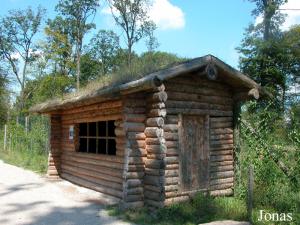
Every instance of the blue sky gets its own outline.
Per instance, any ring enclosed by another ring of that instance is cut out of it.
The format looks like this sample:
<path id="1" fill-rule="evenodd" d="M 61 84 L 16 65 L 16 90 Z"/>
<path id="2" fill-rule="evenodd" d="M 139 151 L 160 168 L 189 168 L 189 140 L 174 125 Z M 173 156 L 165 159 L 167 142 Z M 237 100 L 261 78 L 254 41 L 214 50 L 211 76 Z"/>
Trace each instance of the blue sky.
<path id="1" fill-rule="evenodd" d="M 251 12 L 255 5 L 245 0 L 154 0 L 154 5 L 150 11 L 151 17 L 158 25 L 156 32 L 156 36 L 160 44 L 158 50 L 165 51 L 178 54 L 179 56 L 192 58 L 208 54 L 213 54 L 236 68 L 238 63 L 238 55 L 235 49 L 241 42 L 245 28 L 256 19 L 251 16 Z M 59 0 L 0 0 L 1 4 L 0 12 L 0 16 L 5 16 L 10 9 L 23 9 L 29 6 L 34 7 L 40 4 L 47 9 L 47 17 L 52 18 L 56 15 L 54 9 Z M 94 21 L 97 25 L 97 29 L 111 29 L 120 33 L 116 27 L 106 7 L 102 6 L 98 11 Z M 140 53 L 146 50 L 146 48 L 143 41 L 135 47 L 136 51 Z M 292 18 L 292 23 L 298 22 L 298 14 Z M 292 3 L 298 4 L 299 0 L 288 0 Z M 92 35 L 91 32 L 86 38 L 86 44 Z M 295 5 L 290 5 L 290 7 L 295 7 Z"/>

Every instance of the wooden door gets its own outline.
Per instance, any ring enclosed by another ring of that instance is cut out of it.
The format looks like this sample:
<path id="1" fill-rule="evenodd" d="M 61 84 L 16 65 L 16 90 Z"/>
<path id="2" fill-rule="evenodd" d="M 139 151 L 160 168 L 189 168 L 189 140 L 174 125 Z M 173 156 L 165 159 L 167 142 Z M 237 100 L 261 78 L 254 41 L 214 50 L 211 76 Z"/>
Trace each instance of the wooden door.
<path id="1" fill-rule="evenodd" d="M 180 118 L 180 123 L 179 125 L 180 129 L 179 133 L 180 145 L 180 163 L 181 191 L 188 191 L 208 188 L 209 182 L 209 147 L 208 143 L 209 137 L 209 120 L 208 116 L 199 116 L 182 115 Z"/>

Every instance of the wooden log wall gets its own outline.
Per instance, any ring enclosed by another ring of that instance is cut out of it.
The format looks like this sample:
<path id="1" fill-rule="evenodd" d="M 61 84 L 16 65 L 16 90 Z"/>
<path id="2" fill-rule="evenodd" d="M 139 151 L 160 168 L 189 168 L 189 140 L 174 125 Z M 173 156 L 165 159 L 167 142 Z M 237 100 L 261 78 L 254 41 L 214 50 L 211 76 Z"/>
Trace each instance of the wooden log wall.
<path id="1" fill-rule="evenodd" d="M 123 197 L 123 171 L 125 166 L 124 157 L 124 149 L 122 145 L 125 141 L 123 126 L 123 116 L 122 112 L 123 108 L 123 104 L 121 100 L 113 100 L 115 101 L 104 102 L 82 107 L 73 108 L 62 112 L 61 117 L 61 148 L 62 152 L 61 159 L 61 172 L 60 176 L 65 179 L 77 184 L 118 198 L 121 200 Z M 78 126 L 75 124 L 89 122 L 105 121 L 107 120 L 115 120 L 116 148 L 116 155 L 110 155 L 76 152 L 76 146 L 78 146 Z M 74 140 L 69 140 L 69 128 L 71 125 L 75 125 L 75 134 Z"/>
<path id="2" fill-rule="evenodd" d="M 124 158 L 125 162 L 125 166 L 123 170 L 123 197 L 122 208 L 133 208 L 142 207 L 144 204 L 144 196 L 143 179 L 145 171 L 144 165 L 145 165 L 146 154 L 145 143 L 145 138 L 144 129 L 145 131 L 146 110 L 145 93 L 141 94 L 133 94 L 124 96 L 123 101 L 124 108 L 123 109 L 123 122 L 120 121 L 120 126 L 122 134 L 122 138 L 117 144 L 120 149 L 125 149 L 125 151 L 119 151 Z"/>
<path id="3" fill-rule="evenodd" d="M 233 117 L 211 117 L 210 120 L 210 168 L 210 195 L 230 195 L 233 193 L 234 177 L 233 147 Z"/>
<path id="4" fill-rule="evenodd" d="M 165 91 L 165 87 L 166 86 L 162 85 L 155 90 L 147 95 L 146 99 L 147 105 L 147 118 L 145 124 L 146 126 L 145 131 L 146 141 L 145 139 L 146 146 L 147 158 L 145 164 L 144 191 L 144 201 L 147 206 L 152 208 L 163 207 L 165 198 L 165 184 L 167 179 L 165 175 L 166 153 L 167 148 L 166 146 L 163 129 L 164 123 L 164 119 L 166 115 L 165 103 L 167 99 L 167 95 Z"/>
<path id="5" fill-rule="evenodd" d="M 61 158 L 61 119 L 60 115 L 51 115 L 50 120 L 51 129 L 50 132 L 50 149 L 48 159 L 48 167 L 47 176 L 50 178 L 58 178 L 58 177 L 60 173 L 61 165 L 60 166 Z"/>
<path id="6" fill-rule="evenodd" d="M 229 86 L 223 83 L 216 81 L 210 81 L 196 74 L 185 74 L 185 75 L 177 77 L 165 82 L 166 91 L 168 96 L 166 103 L 166 114 L 165 123 L 163 127 L 164 130 L 165 144 L 167 148 L 165 162 L 166 162 L 165 179 L 165 199 L 164 204 L 167 205 L 177 202 L 186 200 L 195 192 L 180 192 L 179 163 L 178 125 L 179 119 L 179 114 L 209 116 L 211 119 L 210 146 L 211 150 L 210 159 L 210 187 L 212 195 L 229 194 L 233 183 L 233 168 L 232 149 L 233 145 L 232 126 L 233 105 L 232 94 Z"/>

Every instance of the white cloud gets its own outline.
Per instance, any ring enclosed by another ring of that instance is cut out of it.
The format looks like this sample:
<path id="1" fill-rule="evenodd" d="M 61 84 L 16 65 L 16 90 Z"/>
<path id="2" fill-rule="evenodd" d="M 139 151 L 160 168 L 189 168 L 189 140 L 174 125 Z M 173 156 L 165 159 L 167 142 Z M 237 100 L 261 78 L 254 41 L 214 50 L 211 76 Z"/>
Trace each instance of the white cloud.
<path id="1" fill-rule="evenodd" d="M 170 0 L 154 0 L 153 5 L 150 10 L 149 15 L 151 19 L 155 22 L 158 27 L 159 28 L 163 30 L 172 29 L 180 29 L 184 27 L 185 25 L 185 21 L 184 14 L 182 10 L 182 9 L 177 6 L 173 5 L 168 1 Z"/>
<path id="2" fill-rule="evenodd" d="M 288 29 L 292 26 L 298 24 L 300 24 L 300 10 L 282 10 L 281 12 L 286 15 L 285 21 L 282 26 L 282 30 L 286 30 Z M 280 7 L 282 9 L 300 9 L 300 1 L 298 0 L 287 0 L 289 1 Z M 256 18 L 255 23 L 255 25 L 262 22 L 263 20 L 263 19 L 262 15 L 260 15 Z"/>
<path id="3" fill-rule="evenodd" d="M 284 31 L 285 30 L 286 30 L 293 25 L 298 24 L 300 23 L 300 10 L 284 10 L 283 13 L 287 14 L 287 16 L 285 22 L 282 27 Z M 298 0 L 290 0 L 280 8 L 284 9 L 300 9 L 300 1 Z"/>
<path id="4" fill-rule="evenodd" d="M 153 3 L 149 10 L 149 15 L 150 19 L 154 21 L 158 28 L 164 30 L 176 29 L 180 29 L 184 27 L 185 25 L 185 21 L 184 14 L 181 8 L 178 7 L 169 2 L 169 0 L 152 0 Z M 104 7 L 101 11 L 102 14 L 107 15 L 111 15 L 111 9 L 108 7 Z"/>

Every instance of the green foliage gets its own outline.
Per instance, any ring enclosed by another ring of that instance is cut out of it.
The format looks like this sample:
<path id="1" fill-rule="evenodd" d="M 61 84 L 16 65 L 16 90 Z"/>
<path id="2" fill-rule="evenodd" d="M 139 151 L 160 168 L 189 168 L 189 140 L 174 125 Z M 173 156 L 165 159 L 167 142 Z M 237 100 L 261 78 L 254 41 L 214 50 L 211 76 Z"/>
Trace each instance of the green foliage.
<path id="1" fill-rule="evenodd" d="M 7 148 L 3 150 L 3 130 L 1 130 L 0 151 L 0 158 L 6 162 L 32 170 L 39 173 L 45 173 L 47 169 L 47 158 L 49 149 L 48 140 L 48 133 L 49 127 L 47 118 L 38 116 L 31 118 L 31 126 L 28 132 L 25 131 L 24 127 L 11 121 L 8 125 L 7 144 Z"/>
<path id="2" fill-rule="evenodd" d="M 271 110 L 273 106 L 271 103 L 258 111 L 251 113 L 246 108 L 256 107 L 254 102 L 250 102 L 244 106 L 244 111 L 241 118 L 240 135 L 241 142 L 240 151 L 236 152 L 236 169 L 235 169 L 237 180 L 235 191 L 236 196 L 242 198 L 246 198 L 248 168 L 251 163 L 254 167 L 255 178 L 254 205 L 257 209 L 267 209 L 267 211 L 282 212 L 294 213 L 294 222 L 300 215 L 300 200 L 299 196 L 300 178 L 300 172 L 299 168 L 300 164 L 300 152 L 299 143 L 294 137 L 300 134 L 299 130 L 290 129 L 289 124 L 275 112 Z M 257 211 L 255 217 L 259 216 Z"/>
<path id="3" fill-rule="evenodd" d="M 113 16 L 116 23 L 125 33 L 125 35 L 128 51 L 127 64 L 130 68 L 132 60 L 132 51 L 133 45 L 137 43 L 141 39 L 150 35 L 150 38 L 156 28 L 156 26 L 153 21 L 150 20 L 148 14 L 148 9 L 151 2 L 148 0 L 108 0 L 111 10 Z"/>
<path id="4" fill-rule="evenodd" d="M 215 197 L 206 196 L 199 192 L 191 201 L 178 204 L 174 204 L 168 207 L 160 209 L 154 214 L 149 214 L 146 208 L 132 210 L 122 211 L 115 207 L 110 207 L 109 210 L 110 215 L 117 216 L 121 218 L 137 224 L 141 224 L 174 225 L 181 225 L 188 224 L 190 225 L 208 222 L 216 220 L 232 219 L 233 220 L 246 220 L 246 207 L 245 203 L 241 200 L 235 198 L 227 197 L 221 197 L 213 198 Z"/>
<path id="5" fill-rule="evenodd" d="M 96 62 L 97 60 L 101 62 L 101 73 L 104 75 L 110 72 L 112 72 L 115 67 L 116 62 L 116 58 L 118 51 L 120 48 L 119 41 L 119 37 L 112 31 L 100 30 L 91 40 L 89 44 L 90 48 L 89 46 L 88 52 Z"/>
<path id="6" fill-rule="evenodd" d="M 17 81 L 21 88 L 19 108 L 22 110 L 25 104 L 26 96 L 22 93 L 28 80 L 27 66 L 33 61 L 34 61 L 37 55 L 32 51 L 33 45 L 33 37 L 37 34 L 39 30 L 45 14 L 45 10 L 40 7 L 38 7 L 35 13 L 31 8 L 24 10 L 15 10 L 9 11 L 8 15 L 0 20 L 0 54 L 1 62 L 9 68 L 8 75 L 12 78 L 14 77 Z"/>

